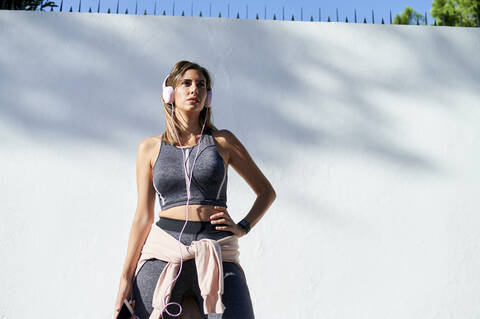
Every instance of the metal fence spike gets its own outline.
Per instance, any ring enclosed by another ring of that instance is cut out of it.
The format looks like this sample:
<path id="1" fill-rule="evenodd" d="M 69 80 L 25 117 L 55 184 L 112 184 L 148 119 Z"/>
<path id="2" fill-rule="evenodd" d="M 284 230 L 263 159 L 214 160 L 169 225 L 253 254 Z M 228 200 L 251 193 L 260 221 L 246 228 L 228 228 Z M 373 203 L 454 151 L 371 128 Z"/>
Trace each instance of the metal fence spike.
<path id="1" fill-rule="evenodd" d="M 100 11 L 100 0 L 98 2 L 97 13 L 101 12 Z"/>

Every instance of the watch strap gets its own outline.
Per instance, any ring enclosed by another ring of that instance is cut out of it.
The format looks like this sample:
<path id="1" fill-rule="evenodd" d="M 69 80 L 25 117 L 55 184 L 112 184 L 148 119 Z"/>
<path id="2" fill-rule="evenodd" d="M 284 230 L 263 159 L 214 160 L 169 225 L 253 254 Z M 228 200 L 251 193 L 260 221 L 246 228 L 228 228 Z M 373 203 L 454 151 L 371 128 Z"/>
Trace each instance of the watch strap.
<path id="1" fill-rule="evenodd" d="M 244 219 L 243 219 L 236 225 L 238 225 L 244 229 L 245 229 L 246 233 L 248 233 L 250 231 L 251 227 L 249 222 L 248 222 Z"/>

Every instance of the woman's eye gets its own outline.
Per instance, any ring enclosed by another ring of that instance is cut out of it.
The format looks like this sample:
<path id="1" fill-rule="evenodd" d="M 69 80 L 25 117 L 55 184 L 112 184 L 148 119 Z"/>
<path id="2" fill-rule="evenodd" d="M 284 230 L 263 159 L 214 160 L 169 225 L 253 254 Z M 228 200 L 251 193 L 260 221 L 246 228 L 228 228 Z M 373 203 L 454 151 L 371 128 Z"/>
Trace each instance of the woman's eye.
<path id="1" fill-rule="evenodd" d="M 202 89 L 206 89 L 206 84 L 204 83 L 199 83 L 198 82 L 197 87 Z M 192 82 L 187 80 L 186 81 L 182 81 L 182 85 L 189 86 L 193 83 Z"/>

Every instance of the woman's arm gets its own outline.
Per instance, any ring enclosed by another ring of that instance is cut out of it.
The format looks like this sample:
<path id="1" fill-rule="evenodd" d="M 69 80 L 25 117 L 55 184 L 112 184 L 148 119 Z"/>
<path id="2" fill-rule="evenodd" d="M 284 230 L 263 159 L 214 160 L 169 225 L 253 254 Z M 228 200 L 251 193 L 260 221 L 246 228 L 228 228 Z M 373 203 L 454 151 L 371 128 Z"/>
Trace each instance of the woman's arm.
<path id="1" fill-rule="evenodd" d="M 219 130 L 217 134 L 219 142 L 227 152 L 228 156 L 228 162 L 249 185 L 257 195 L 257 197 L 252 207 L 248 213 L 244 218 L 250 225 L 253 228 L 259 221 L 276 198 L 276 194 L 274 189 L 271 184 L 264 175 L 253 160 L 246 149 L 233 133 L 227 130 Z"/>
<path id="2" fill-rule="evenodd" d="M 153 138 L 147 138 L 140 142 L 138 149 L 136 166 L 137 184 L 137 206 L 130 232 L 126 257 L 122 272 L 122 277 L 130 280 L 133 278 L 137 263 L 140 256 L 143 245 L 148 235 L 154 218 L 155 190 L 152 181 L 152 172 L 151 161 L 152 155 L 159 143 Z"/>

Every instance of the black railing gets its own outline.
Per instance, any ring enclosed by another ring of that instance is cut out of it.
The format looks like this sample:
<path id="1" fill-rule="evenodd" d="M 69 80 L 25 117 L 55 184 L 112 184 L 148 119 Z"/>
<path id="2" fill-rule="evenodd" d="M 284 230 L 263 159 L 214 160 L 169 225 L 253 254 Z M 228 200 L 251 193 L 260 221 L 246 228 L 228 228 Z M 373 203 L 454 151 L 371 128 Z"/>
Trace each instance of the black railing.
<path id="1" fill-rule="evenodd" d="M 468 23 L 464 23 L 464 19 L 461 14 L 457 17 L 451 15 L 446 18 L 443 15 L 439 24 L 435 18 L 431 26 L 458 26 L 462 27 L 467 26 L 480 27 L 480 17 L 477 15 L 469 15 Z M 38 0 L 39 4 L 36 10 L 41 11 L 46 11 L 45 6 L 50 7 L 50 11 L 55 11 L 62 12 L 66 11 L 63 5 L 63 0 L 61 2 L 59 6 L 47 0 Z M 318 9 L 318 17 L 312 15 L 304 21 L 303 8 L 300 9 L 300 19 L 296 19 L 294 13 L 289 20 L 294 21 L 322 22 L 321 8 Z M 263 20 L 282 20 L 286 20 L 285 11 L 285 7 L 282 7 L 281 15 L 281 19 L 277 18 L 277 13 L 274 12 L 271 19 L 267 19 L 267 8 L 265 5 L 263 15 Z M 356 8 L 353 12 L 353 23 L 368 23 L 366 17 L 358 19 Z M 416 18 L 416 25 L 429 25 L 426 11 L 423 19 Z M 92 11 L 90 6 L 86 12 L 91 13 L 101 13 L 101 0 L 98 0 L 96 11 Z M 13 7 L 13 0 L 0 0 L 1 8 L 5 8 L 9 9 L 9 2 L 11 2 Z M 223 15 L 220 10 L 218 14 L 219 18 L 225 17 L 230 19 L 230 3 L 227 6 L 227 16 Z M 118 0 L 114 14 L 123 14 L 120 10 L 120 0 Z M 370 20 L 371 24 L 375 24 L 375 15 L 374 10 L 371 10 L 371 16 Z M 157 1 L 154 1 L 154 8 L 150 15 L 158 15 L 157 14 Z M 78 9 L 75 7 L 75 12 L 82 12 L 82 5 L 81 0 L 79 0 Z M 243 18 L 248 19 L 249 15 L 248 5 L 245 6 L 245 14 Z M 171 13 L 172 16 L 175 16 L 175 2 L 173 2 Z M 241 20 L 242 16 L 238 10 L 234 18 Z M 339 18 L 339 12 L 337 7 L 336 12 L 336 22 L 341 22 Z M 138 16 L 138 0 L 135 6 L 134 14 Z M 390 10 L 389 20 L 389 24 L 393 24 L 392 13 Z M 193 2 L 190 9 L 190 16 L 194 16 Z M 212 6 L 210 2 L 209 9 L 209 17 L 212 17 Z M 256 12 L 255 20 L 262 19 L 260 14 Z M 328 22 L 332 22 L 331 16 L 327 16 L 324 21 Z M 161 15 L 166 16 L 167 9 L 162 9 Z M 109 14 L 113 12 L 108 7 L 105 13 Z M 67 12 L 73 12 L 74 10 L 71 5 Z M 149 14 L 145 8 L 142 15 L 149 15 Z M 181 10 L 181 16 L 185 16 L 185 10 Z M 348 15 L 343 23 L 349 23 Z M 197 16 L 203 17 L 201 9 Z M 381 18 L 381 24 L 385 24 L 384 18 Z M 129 14 L 127 7 L 124 14 Z"/>

